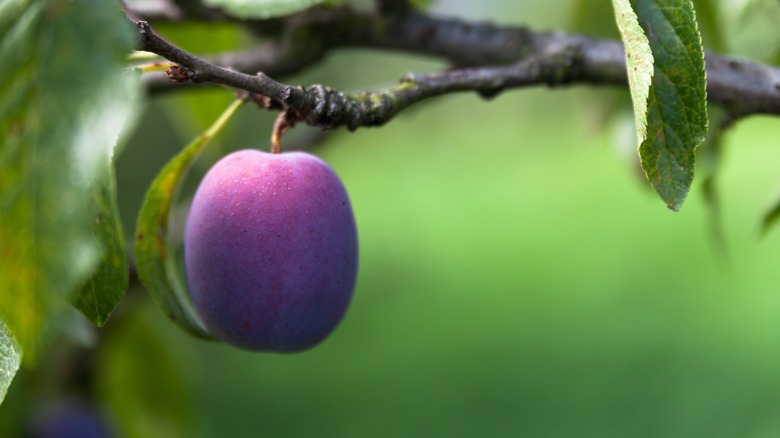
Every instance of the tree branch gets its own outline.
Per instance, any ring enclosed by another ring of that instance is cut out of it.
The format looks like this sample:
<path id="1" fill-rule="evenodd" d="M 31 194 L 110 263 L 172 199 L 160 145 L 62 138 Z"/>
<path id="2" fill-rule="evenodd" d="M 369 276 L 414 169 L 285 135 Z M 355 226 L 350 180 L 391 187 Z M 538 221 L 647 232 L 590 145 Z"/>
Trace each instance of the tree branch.
<path id="1" fill-rule="evenodd" d="M 298 46 L 284 41 L 267 43 L 251 49 L 224 53 L 203 58 L 204 61 L 220 66 L 226 69 L 245 73 L 262 71 L 270 77 L 279 77 L 299 72 L 321 60 L 325 53 L 324 51 L 309 51 L 301 50 Z M 169 80 L 164 74 L 144 74 L 142 78 L 143 83 L 150 93 L 155 94 L 186 89 L 186 85 Z"/>
<path id="2" fill-rule="evenodd" d="M 374 126 L 384 124 L 406 107 L 428 98 L 458 91 L 475 91 L 488 98 L 506 89 L 537 85 L 557 86 L 576 83 L 626 85 L 625 59 L 622 43 L 562 33 L 532 32 L 522 27 L 503 27 L 436 18 L 408 10 L 388 17 L 343 7 L 318 7 L 281 19 L 248 21 L 243 23 L 258 33 L 276 38 L 263 49 L 227 54 L 211 63 L 180 50 L 153 33 L 146 22 L 138 22 L 141 49 L 156 53 L 186 68 L 192 81 L 217 83 L 267 96 L 289 112 L 291 119 L 326 128 L 345 126 L 352 130 L 362 126 Z M 323 86 L 295 87 L 272 80 L 266 73 L 276 76 L 296 71 L 319 60 L 328 50 L 340 47 L 357 47 L 396 50 L 441 58 L 450 61 L 458 69 L 431 75 L 408 75 L 396 86 L 389 89 L 350 95 Z M 707 52 L 708 100 L 723 106 L 735 117 L 758 113 L 780 114 L 780 69 Z M 243 71 L 262 71 L 254 76 L 219 67 L 215 64 L 232 66 Z M 147 84 L 153 92 L 168 88 L 156 80 Z M 386 1 L 387 8 L 404 2 Z"/>
<path id="3" fill-rule="evenodd" d="M 137 25 L 140 44 L 139 47 L 143 50 L 155 53 L 177 64 L 186 69 L 186 73 L 180 73 L 184 76 L 171 79 L 181 82 L 188 80 L 196 83 L 201 82 L 210 82 L 224 85 L 267 96 L 281 103 L 286 103 L 283 99 L 291 87 L 277 82 L 261 72 L 254 76 L 225 69 L 188 53 L 182 50 L 161 38 L 152 31 L 148 23 L 140 20 Z"/>

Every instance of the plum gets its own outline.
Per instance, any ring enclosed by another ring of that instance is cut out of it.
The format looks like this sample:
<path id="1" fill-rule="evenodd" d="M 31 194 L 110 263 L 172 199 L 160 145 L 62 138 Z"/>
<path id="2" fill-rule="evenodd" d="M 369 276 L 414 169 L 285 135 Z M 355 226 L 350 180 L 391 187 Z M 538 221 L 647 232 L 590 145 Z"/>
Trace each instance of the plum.
<path id="1" fill-rule="evenodd" d="M 78 403 L 63 403 L 63 404 L 51 407 L 43 411 L 36 419 L 28 435 L 35 438 L 107 438 L 115 435 L 101 413 L 94 406 Z"/>
<path id="2" fill-rule="evenodd" d="M 304 152 L 267 153 L 256 150 L 241 150 L 225 156 L 209 170 L 198 187 L 191 206 L 185 229 L 184 260 L 187 285 L 193 305 L 209 331 L 218 339 L 243 349 L 259 351 L 293 352 L 309 349 L 325 339 L 341 321 L 351 300 L 357 272 L 358 247 L 355 221 L 346 190 L 335 172 L 321 159 Z"/>

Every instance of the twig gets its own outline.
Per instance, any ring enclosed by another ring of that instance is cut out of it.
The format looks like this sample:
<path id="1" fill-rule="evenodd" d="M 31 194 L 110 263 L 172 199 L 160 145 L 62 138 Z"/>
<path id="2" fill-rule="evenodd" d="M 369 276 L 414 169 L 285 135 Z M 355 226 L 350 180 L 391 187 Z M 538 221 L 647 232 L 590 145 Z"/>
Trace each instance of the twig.
<path id="1" fill-rule="evenodd" d="M 327 128 L 345 126 L 349 128 L 382 125 L 411 104 L 442 94 L 463 91 L 476 91 L 488 98 L 506 89 L 537 85 L 554 86 L 573 83 L 626 85 L 624 50 L 621 43 L 568 34 L 532 32 L 522 27 L 503 27 L 436 18 L 416 12 L 407 12 L 389 20 L 371 12 L 359 12 L 346 7 L 319 7 L 282 19 L 274 19 L 271 26 L 265 21 L 248 21 L 243 24 L 260 32 L 270 33 L 281 28 L 287 30 L 267 47 L 271 50 L 231 54 L 244 71 L 262 71 L 254 76 L 223 68 L 182 51 L 154 34 L 147 23 L 139 22 L 140 49 L 154 52 L 185 67 L 194 73 L 193 82 L 221 84 L 267 96 L 289 111 L 296 121 Z M 266 73 L 274 71 L 274 76 L 295 71 L 317 61 L 333 47 L 366 47 L 399 50 L 443 58 L 462 68 L 428 76 L 410 75 L 393 88 L 351 95 L 322 86 L 296 87 L 272 80 Z M 707 53 L 708 99 L 725 107 L 728 112 L 736 117 L 759 113 L 780 115 L 780 69 L 717 54 Z M 305 41 L 295 38 L 302 34 L 309 35 Z"/>
<path id="2" fill-rule="evenodd" d="M 203 60 L 230 70 L 247 73 L 262 71 L 270 77 L 279 77 L 298 72 L 309 66 L 314 64 L 324 56 L 324 52 L 305 51 L 294 45 L 274 42 L 265 44 L 251 49 L 224 53 L 208 57 L 204 57 Z M 184 90 L 189 88 L 181 84 L 170 81 L 166 75 L 142 75 L 142 81 L 149 93 L 156 94 Z"/>
<path id="3" fill-rule="evenodd" d="M 184 51 L 156 35 L 147 22 L 140 20 L 137 24 L 139 39 L 139 47 L 146 51 L 155 53 L 185 68 L 191 72 L 189 79 L 193 82 L 212 82 L 267 96 L 281 103 L 297 103 L 303 96 L 299 93 L 292 95 L 291 87 L 277 82 L 261 72 L 254 76 L 225 69 L 188 53 Z"/>
<path id="4" fill-rule="evenodd" d="M 181 65 L 187 72 L 187 78 L 194 82 L 210 82 L 226 85 L 268 97 L 286 109 L 288 122 L 303 121 L 313 126 L 328 128 L 343 126 L 353 130 L 361 126 L 377 126 L 385 123 L 406 107 L 428 98 L 458 91 L 476 91 L 485 96 L 493 96 L 504 89 L 536 84 L 558 85 L 583 79 L 590 72 L 578 63 L 578 52 L 568 45 L 554 47 L 555 52 L 545 53 L 530 57 L 513 66 L 463 69 L 425 76 L 409 75 L 398 85 L 389 89 L 352 95 L 319 85 L 308 87 L 295 87 L 275 81 L 262 72 L 254 76 L 225 69 L 187 53 L 164 40 L 154 33 L 147 22 L 137 22 L 141 49 L 155 53 Z M 617 69 L 612 69 L 612 74 L 606 70 L 596 79 L 600 82 L 624 83 L 624 73 Z"/>

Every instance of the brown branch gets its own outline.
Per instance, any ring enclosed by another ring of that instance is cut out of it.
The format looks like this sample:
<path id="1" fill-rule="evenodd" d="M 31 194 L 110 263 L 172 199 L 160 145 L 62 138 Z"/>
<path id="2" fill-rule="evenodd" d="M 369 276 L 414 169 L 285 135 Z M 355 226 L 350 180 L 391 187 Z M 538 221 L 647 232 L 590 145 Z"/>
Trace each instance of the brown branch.
<path id="1" fill-rule="evenodd" d="M 324 51 L 315 52 L 300 50 L 297 46 L 284 42 L 271 42 L 250 49 L 232 52 L 228 52 L 203 58 L 203 60 L 230 70 L 247 73 L 262 71 L 270 77 L 280 77 L 299 72 L 316 63 L 325 55 Z M 163 74 L 146 74 L 141 77 L 143 82 L 149 93 L 156 94 L 183 90 L 188 88 L 182 84 L 171 81 Z"/>
<path id="2" fill-rule="evenodd" d="M 242 73 L 225 69 L 188 53 L 161 38 L 152 31 L 148 23 L 140 20 L 137 24 L 139 40 L 139 48 L 159 55 L 185 68 L 189 71 L 188 79 L 195 83 L 208 82 L 225 85 L 235 88 L 267 96 L 280 103 L 297 103 L 295 99 L 303 97 L 298 95 L 291 98 L 291 87 L 275 81 L 262 72 L 252 76 Z"/>
<path id="3" fill-rule="evenodd" d="M 194 73 L 192 81 L 222 84 L 267 96 L 284 106 L 295 118 L 316 126 L 328 127 L 345 126 L 352 129 L 362 126 L 381 125 L 412 104 L 431 97 L 459 91 L 475 91 L 489 97 L 506 89 L 537 85 L 554 86 L 573 83 L 626 85 L 624 50 L 621 43 L 568 34 L 534 32 L 522 27 L 503 27 L 436 18 L 408 10 L 390 18 L 370 12 L 359 12 L 346 7 L 318 7 L 281 19 L 242 22 L 258 33 L 275 38 L 265 49 L 226 54 L 234 60 L 215 59 L 210 63 L 179 50 L 154 34 L 146 23 L 139 23 L 140 48 L 157 53 L 184 66 Z M 278 83 L 269 77 L 293 72 L 317 61 L 328 51 L 340 47 L 358 47 L 397 50 L 445 59 L 459 69 L 427 76 L 411 75 L 390 89 L 350 95 L 318 85 L 305 88 Z M 753 62 L 707 52 L 708 100 L 723 106 L 734 116 L 762 113 L 780 114 L 780 70 Z M 246 72 L 263 71 L 257 75 L 249 75 L 219 67 L 214 64 L 229 65 Z M 159 80 L 148 83 L 152 91 L 162 90 Z M 388 1 L 387 5 L 404 3 Z"/>

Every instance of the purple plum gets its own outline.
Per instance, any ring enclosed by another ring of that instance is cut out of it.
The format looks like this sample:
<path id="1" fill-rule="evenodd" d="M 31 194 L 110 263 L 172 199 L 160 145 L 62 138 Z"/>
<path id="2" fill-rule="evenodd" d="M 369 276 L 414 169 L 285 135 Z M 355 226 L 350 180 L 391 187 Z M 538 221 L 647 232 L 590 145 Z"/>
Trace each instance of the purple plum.
<path id="1" fill-rule="evenodd" d="M 33 438 L 108 438 L 115 435 L 103 415 L 94 406 L 78 403 L 62 403 L 62 404 L 50 407 L 37 416 L 34 424 L 28 435 Z"/>
<path id="2" fill-rule="evenodd" d="M 357 272 L 358 251 L 356 225 L 346 190 L 335 172 L 321 159 L 303 152 L 268 153 L 255 150 L 241 150 L 228 155 L 215 164 L 205 176 L 195 194 L 186 224 L 184 250 L 186 280 L 193 305 L 208 329 L 217 339 L 247 350 L 286 352 L 302 351 L 317 345 L 331 333 L 343 318 L 352 296 Z"/>

